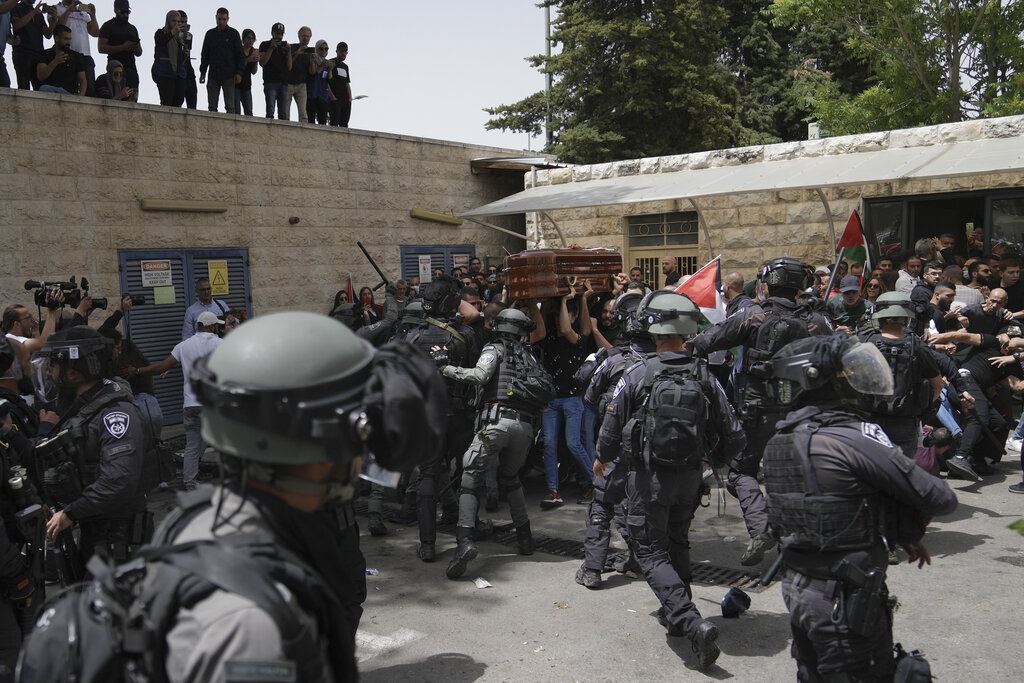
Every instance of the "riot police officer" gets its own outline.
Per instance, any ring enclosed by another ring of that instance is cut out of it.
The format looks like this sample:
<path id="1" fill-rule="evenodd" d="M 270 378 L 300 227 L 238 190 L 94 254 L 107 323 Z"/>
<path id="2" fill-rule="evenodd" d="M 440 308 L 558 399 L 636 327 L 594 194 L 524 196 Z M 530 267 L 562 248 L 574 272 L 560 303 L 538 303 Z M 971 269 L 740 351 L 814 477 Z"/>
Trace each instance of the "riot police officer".
<path id="1" fill-rule="evenodd" d="M 622 453 L 622 465 L 628 465 L 626 488 L 629 537 L 643 574 L 660 602 L 659 619 L 671 636 L 685 636 L 690 639 L 701 670 L 710 667 L 719 655 L 717 626 L 703 619 L 691 599 L 688 529 L 700 497 L 703 460 L 717 464 L 727 462 L 741 452 L 745 444 L 743 429 L 717 380 L 711 375 L 706 362 L 685 351 L 684 340 L 698 331 L 699 310 L 689 298 L 664 289 L 647 294 L 635 313 L 655 342 L 657 351 L 629 369 L 618 382 L 601 427 L 594 473 L 606 477 L 615 459 Z"/>
<path id="2" fill-rule="evenodd" d="M 420 543 L 417 553 L 421 561 L 432 562 L 436 557 L 436 515 L 437 499 L 440 492 L 449 488 L 448 465 L 451 461 L 461 459 L 473 437 L 476 397 L 471 386 L 448 379 L 445 383 L 447 390 L 447 407 L 444 451 L 436 460 L 421 465 L 418 495 L 418 510 Z M 478 346 L 472 329 L 461 323 L 457 312 L 461 298 L 461 286 L 452 278 L 443 275 L 429 283 L 423 293 L 423 309 L 426 314 L 425 324 L 412 328 L 406 337 L 407 341 L 431 356 L 439 368 L 447 365 L 472 369 L 479 355 Z"/>
<path id="3" fill-rule="evenodd" d="M 133 549 L 147 541 L 152 533 L 152 515 L 146 508 L 148 487 L 156 483 L 143 481 L 143 462 L 147 446 L 144 425 L 126 386 L 107 379 L 111 374 L 111 341 L 89 327 L 77 326 L 52 334 L 31 362 L 37 397 L 44 403 L 56 402 L 60 419 L 48 432 L 49 438 L 39 443 L 35 450 L 39 471 L 43 473 L 43 491 L 48 503 L 59 507 L 47 523 L 47 537 L 51 540 L 77 522 L 81 530 L 80 549 L 84 560 L 95 553 L 119 561 L 125 561 Z"/>
<path id="4" fill-rule="evenodd" d="M 907 334 L 905 327 L 915 318 L 913 305 L 907 295 L 897 292 L 885 292 L 878 297 L 872 319 L 879 326 L 862 334 L 860 339 L 877 347 L 887 361 L 893 376 L 894 390 L 890 396 L 866 396 L 862 406 L 871 414 L 874 421 L 883 428 L 891 440 L 899 446 L 909 459 L 914 457 L 922 435 L 921 418 L 941 393 L 943 385 L 940 371 L 932 352 L 916 334 Z"/>
<path id="5" fill-rule="evenodd" d="M 584 395 L 584 401 L 597 411 L 598 420 L 602 420 L 615 388 L 623 373 L 655 350 L 649 334 L 637 326 L 634 315 L 643 297 L 638 291 L 626 292 L 615 300 L 612 312 L 618 328 L 615 347 L 598 350 L 596 358 L 599 362 Z M 628 530 L 625 523 L 624 505 L 627 465 L 619 467 L 617 460 L 606 476 L 596 476 L 594 482 L 594 494 L 588 509 L 585 542 L 585 560 L 575 574 L 576 583 L 595 590 L 600 586 L 607 558 L 611 536 L 610 530 L 612 519 L 628 547 Z M 623 571 L 632 569 L 635 565 L 635 558 L 630 547 L 626 559 L 622 566 Z"/>
<path id="6" fill-rule="evenodd" d="M 774 431 L 775 422 L 783 415 L 775 404 L 767 395 L 762 381 L 749 373 L 753 364 L 767 359 L 785 344 L 803 337 L 832 333 L 827 319 L 808 305 L 796 302 L 797 295 L 813 283 L 814 275 L 810 266 L 796 259 L 783 257 L 771 260 L 762 268 L 761 281 L 767 288 L 769 296 L 766 300 L 749 306 L 722 322 L 704 331 L 693 340 L 694 353 L 701 355 L 738 346 L 743 346 L 743 391 L 737 402 L 746 432 L 747 442 L 745 451 L 729 464 L 728 490 L 739 499 L 747 530 L 751 538 L 741 559 L 743 566 L 757 565 L 774 542 L 767 532 L 767 518 L 757 476 L 764 447 Z"/>
<path id="7" fill-rule="evenodd" d="M 768 514 L 772 530 L 782 544 L 783 596 L 791 615 L 792 649 L 800 680 L 892 680 L 894 669 L 891 612 L 893 601 L 885 588 L 888 548 L 900 544 L 920 567 L 931 559 L 921 539 L 932 516 L 952 513 L 958 501 L 944 481 L 927 473 L 903 455 L 880 426 L 864 421 L 856 406 L 866 396 L 889 396 L 893 389 L 892 373 L 877 347 L 840 334 L 795 341 L 778 352 L 768 367 L 779 396 L 790 397 L 791 412 L 781 421 L 764 454 L 764 472 Z"/>
<path id="8" fill-rule="evenodd" d="M 203 486 L 182 500 L 183 514 L 175 515 L 155 535 L 160 544 L 210 543 L 240 548 L 243 541 L 278 551 L 284 559 L 297 558 L 305 565 L 304 572 L 282 572 L 278 580 L 291 594 L 287 605 L 305 625 L 302 647 L 284 641 L 267 607 L 220 588 L 178 615 L 166 637 L 166 670 L 169 680 L 230 680 L 229 670 L 238 675 L 240 661 L 253 660 L 245 680 L 276 672 L 303 681 L 355 681 L 354 637 L 364 591 L 365 567 L 355 536 L 339 525 L 333 509 L 352 498 L 355 480 L 368 457 L 389 469 L 405 469 L 436 453 L 441 439 L 441 423 L 434 409 L 444 392 L 432 362 L 408 346 L 373 349 L 341 324 L 314 313 L 286 312 L 257 317 L 228 336 L 216 350 L 193 366 L 193 385 L 202 405 L 203 438 L 220 452 L 227 482 L 216 490 Z M 385 423 L 400 404 L 404 426 L 413 430 L 414 440 Z M 298 651 L 313 656 L 296 660 Z M 297 336 L 287 331 L 304 330 Z"/>
<path id="9" fill-rule="evenodd" d="M 520 554 L 529 555 L 533 553 L 533 541 L 524 493 L 518 474 L 525 460 L 536 431 L 540 411 L 554 395 L 554 384 L 525 341 L 537 324 L 519 309 L 506 309 L 497 315 L 491 325 L 496 338 L 482 350 L 479 360 L 474 368 L 462 368 L 452 365 L 443 366 L 440 373 L 447 379 L 483 387 L 481 408 L 477 417 L 478 431 L 464 456 L 457 531 L 458 547 L 445 572 L 449 580 L 461 577 L 478 552 L 473 536 L 486 472 L 497 462 L 498 486 L 506 495 L 515 529 Z"/>

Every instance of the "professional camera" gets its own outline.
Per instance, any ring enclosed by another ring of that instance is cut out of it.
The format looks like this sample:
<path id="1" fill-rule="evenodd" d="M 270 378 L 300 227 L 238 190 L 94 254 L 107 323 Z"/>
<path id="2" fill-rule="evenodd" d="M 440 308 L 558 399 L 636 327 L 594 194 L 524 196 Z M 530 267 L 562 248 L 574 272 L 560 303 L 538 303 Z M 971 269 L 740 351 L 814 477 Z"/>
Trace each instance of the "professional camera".
<path id="1" fill-rule="evenodd" d="M 53 281 L 49 282 L 29 280 L 25 282 L 24 287 L 26 291 L 35 290 L 34 295 L 34 301 L 38 307 L 47 307 L 47 296 L 49 291 L 53 288 L 59 288 L 64 294 L 64 301 L 63 305 L 69 305 L 73 307 L 77 307 L 81 300 L 81 293 L 76 282 L 74 275 L 67 281 Z"/>

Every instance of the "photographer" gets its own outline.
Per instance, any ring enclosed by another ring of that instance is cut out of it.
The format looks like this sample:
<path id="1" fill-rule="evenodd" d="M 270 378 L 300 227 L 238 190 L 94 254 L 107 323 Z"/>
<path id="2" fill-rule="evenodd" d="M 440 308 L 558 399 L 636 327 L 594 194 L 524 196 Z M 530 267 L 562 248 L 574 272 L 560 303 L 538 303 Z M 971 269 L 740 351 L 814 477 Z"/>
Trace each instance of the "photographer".
<path id="1" fill-rule="evenodd" d="M 71 31 L 71 49 L 80 56 L 85 71 L 87 88 L 81 90 L 79 94 L 90 96 L 95 96 L 95 62 L 91 56 L 90 37 L 99 37 L 99 26 L 96 20 L 95 5 L 81 2 L 77 0 L 62 0 L 59 4 L 50 7 L 51 18 L 50 22 L 52 26 L 62 25 L 68 27 Z"/>
<path id="2" fill-rule="evenodd" d="M 156 31 L 155 36 L 154 63 L 152 69 L 152 77 L 158 88 L 160 96 L 160 104 L 164 106 L 181 107 L 185 98 L 188 53 L 182 33 L 182 24 L 179 11 L 167 11 L 164 27 Z"/>
<path id="3" fill-rule="evenodd" d="M 28 376 L 28 365 L 30 356 L 41 348 L 48 338 L 56 329 L 57 323 L 60 318 L 59 310 L 63 304 L 63 294 L 59 288 L 54 288 L 46 293 L 47 316 L 41 333 L 39 333 L 39 325 L 33 314 L 23 305 L 15 304 L 5 309 L 0 326 L 0 330 L 6 335 L 22 366 L 24 376 Z"/>
<path id="4" fill-rule="evenodd" d="M 272 39 L 261 43 L 259 47 L 259 63 L 263 68 L 264 91 L 266 100 L 266 118 L 273 118 L 276 105 L 279 120 L 288 120 L 289 114 L 288 75 L 293 65 L 293 55 L 288 41 L 284 38 L 285 26 L 281 23 L 276 23 L 271 27 Z"/>
<path id="5" fill-rule="evenodd" d="M 138 101 L 138 94 L 136 89 L 130 86 L 124 72 L 123 66 L 120 61 L 112 59 L 107 64 L 106 73 L 97 79 L 96 86 L 96 96 L 103 99 L 111 99 L 121 101 Z"/>
<path id="6" fill-rule="evenodd" d="M 43 51 L 43 38 L 51 38 L 53 34 L 52 26 L 48 25 L 43 16 L 42 2 L 33 7 L 33 0 L 22 0 L 10 11 L 11 25 L 14 33 L 13 54 L 13 63 L 19 89 L 31 89 L 39 90 L 40 82 L 36 73 L 36 65 Z"/>
<path id="7" fill-rule="evenodd" d="M 80 94 L 84 95 L 87 91 L 87 83 L 84 60 L 81 54 L 70 49 L 72 30 L 66 26 L 60 24 L 54 28 L 54 46 L 40 54 L 40 60 L 36 67 L 37 76 L 40 82 L 40 91 L 66 95 Z"/>
<path id="8" fill-rule="evenodd" d="M 135 58 L 142 55 L 142 48 L 137 28 L 129 22 L 131 11 L 128 0 L 114 0 L 114 7 L 115 16 L 100 27 L 97 49 L 99 53 L 108 54 L 108 59 L 120 62 L 129 87 L 136 91 L 135 100 L 137 100 L 137 92 L 139 84 L 139 76 Z"/>

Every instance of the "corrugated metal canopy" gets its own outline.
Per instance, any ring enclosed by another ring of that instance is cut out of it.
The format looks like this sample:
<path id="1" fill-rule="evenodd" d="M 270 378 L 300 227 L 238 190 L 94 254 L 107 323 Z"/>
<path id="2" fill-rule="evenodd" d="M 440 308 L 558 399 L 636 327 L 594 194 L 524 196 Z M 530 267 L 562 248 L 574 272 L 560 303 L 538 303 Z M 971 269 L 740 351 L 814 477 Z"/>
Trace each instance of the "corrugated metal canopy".
<path id="1" fill-rule="evenodd" d="M 657 201 L 763 191 L 823 188 L 905 180 L 951 177 L 1024 170 L 1024 138 L 1008 137 L 936 145 L 770 161 L 750 162 L 738 165 L 647 174 L 535 187 L 460 214 L 465 218 Z"/>

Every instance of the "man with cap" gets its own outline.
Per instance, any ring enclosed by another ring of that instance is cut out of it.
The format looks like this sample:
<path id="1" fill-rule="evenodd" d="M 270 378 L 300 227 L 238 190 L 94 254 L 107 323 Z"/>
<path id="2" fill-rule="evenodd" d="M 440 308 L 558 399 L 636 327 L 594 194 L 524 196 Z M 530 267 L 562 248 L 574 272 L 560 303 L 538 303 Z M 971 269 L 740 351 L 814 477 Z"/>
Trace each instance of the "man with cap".
<path id="1" fill-rule="evenodd" d="M 216 26 L 208 30 L 205 35 L 201 52 L 200 72 L 199 83 L 206 83 L 208 69 L 209 71 L 209 83 L 207 83 L 208 107 L 210 111 L 217 111 L 220 91 L 224 91 L 225 112 L 234 113 L 234 92 L 236 84 L 241 83 L 242 73 L 245 67 L 245 59 L 240 35 L 236 29 L 228 26 L 229 14 L 226 8 L 220 7 L 215 14 Z"/>
<path id="2" fill-rule="evenodd" d="M 192 367 L 195 361 L 211 353 L 222 341 L 220 334 L 225 321 L 209 311 L 204 311 L 197 317 L 197 330 L 195 334 L 175 346 L 168 357 L 159 363 L 139 368 L 128 368 L 127 372 L 130 376 L 163 374 L 177 365 L 181 365 L 184 379 L 183 392 L 183 417 L 186 439 L 182 476 L 184 489 L 189 490 L 195 489 L 199 463 L 206 446 L 201 433 L 200 412 L 200 403 L 193 390 L 190 380 Z"/>
<path id="3" fill-rule="evenodd" d="M 263 79 L 266 102 L 266 118 L 274 118 L 275 106 L 279 120 L 289 120 L 288 74 L 293 64 L 292 54 L 289 43 L 284 37 L 285 31 L 285 25 L 277 21 L 271 28 L 272 40 L 263 41 L 259 47 L 259 63 L 263 68 Z"/>
<path id="4" fill-rule="evenodd" d="M 352 94 L 349 68 L 345 61 L 348 53 L 348 45 L 343 41 L 336 45 L 336 54 L 333 64 L 334 71 L 329 83 L 333 98 L 329 104 L 329 121 L 331 126 L 348 127 L 351 112 Z"/>
<path id="5" fill-rule="evenodd" d="M 860 281 L 858 277 L 850 275 L 843 278 L 840 285 L 840 294 L 829 298 L 825 305 L 832 319 L 836 328 L 851 333 L 855 331 L 865 317 L 868 307 L 861 295 Z"/>
<path id="6" fill-rule="evenodd" d="M 142 49 L 137 28 L 128 21 L 131 11 L 128 0 L 114 0 L 113 4 L 115 16 L 100 27 L 97 48 L 97 52 L 108 55 L 108 59 L 115 60 L 121 63 L 128 86 L 137 92 L 139 81 L 139 77 L 135 62 L 135 58 L 142 55 Z"/>

